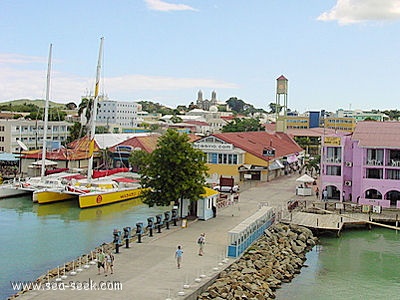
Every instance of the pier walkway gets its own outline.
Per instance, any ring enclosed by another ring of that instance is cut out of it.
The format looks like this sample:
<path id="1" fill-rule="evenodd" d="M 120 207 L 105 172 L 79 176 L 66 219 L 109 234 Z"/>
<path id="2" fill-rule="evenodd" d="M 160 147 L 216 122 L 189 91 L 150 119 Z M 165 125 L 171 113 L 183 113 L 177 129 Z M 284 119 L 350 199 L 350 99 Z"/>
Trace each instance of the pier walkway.
<path id="1" fill-rule="evenodd" d="M 35 299 L 33 300 L 94 299 L 98 300 L 107 299 L 136 299 L 140 300 L 179 299 L 195 299 L 200 290 L 206 286 L 221 270 L 225 268 L 236 259 L 231 258 L 226 262 L 226 249 L 228 242 L 228 231 L 256 212 L 261 203 L 278 208 L 286 207 L 287 202 L 295 197 L 296 176 L 286 176 L 275 180 L 242 187 L 238 203 L 218 210 L 217 217 L 207 221 L 198 221 L 190 223 L 187 228 L 170 226 L 170 230 L 163 229 L 161 233 L 154 233 L 153 237 L 142 237 L 142 243 L 131 242 L 130 249 L 121 248 L 119 254 L 115 254 L 114 274 L 97 275 L 97 269 L 94 265 L 74 276 L 70 276 L 62 282 L 68 285 L 70 281 L 75 283 L 84 281 L 98 284 L 102 281 L 111 284 L 115 282 L 122 284 L 122 290 L 74 290 L 70 288 L 49 290 L 31 291 L 19 296 L 19 300 Z M 201 232 L 206 232 L 205 256 L 199 256 L 196 241 Z M 177 245 L 182 245 L 184 251 L 181 270 L 177 268 L 174 256 Z M 133 227 L 133 223 L 126 225 Z M 71 241 L 72 248 L 75 241 Z M 109 228 L 111 233 L 113 228 Z"/>

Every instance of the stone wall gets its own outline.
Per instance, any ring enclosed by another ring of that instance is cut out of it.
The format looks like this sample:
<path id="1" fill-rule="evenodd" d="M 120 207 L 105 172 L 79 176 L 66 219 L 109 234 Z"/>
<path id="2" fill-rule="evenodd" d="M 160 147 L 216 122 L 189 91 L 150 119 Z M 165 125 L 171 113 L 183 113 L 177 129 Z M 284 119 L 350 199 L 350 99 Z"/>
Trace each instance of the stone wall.
<path id="1" fill-rule="evenodd" d="M 275 299 L 275 290 L 283 283 L 290 282 L 295 275 L 299 273 L 306 259 L 305 254 L 313 248 L 317 243 L 317 239 L 309 229 L 296 225 L 286 225 L 279 223 L 266 230 L 264 235 L 254 244 L 235 262 L 221 273 L 214 283 L 210 285 L 208 289 L 199 296 L 198 299 L 216 299 L 220 300 L 227 299 Z"/>

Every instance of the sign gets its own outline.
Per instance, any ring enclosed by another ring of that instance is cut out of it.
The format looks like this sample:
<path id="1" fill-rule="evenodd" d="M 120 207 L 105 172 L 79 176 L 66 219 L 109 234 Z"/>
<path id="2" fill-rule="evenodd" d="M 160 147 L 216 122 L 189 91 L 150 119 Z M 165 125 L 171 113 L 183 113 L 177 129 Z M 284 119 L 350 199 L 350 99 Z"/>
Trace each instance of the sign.
<path id="1" fill-rule="evenodd" d="M 233 150 L 233 148 L 234 148 L 232 144 L 211 143 L 207 143 L 203 142 L 204 143 L 195 143 L 194 142 L 193 147 L 201 150 Z"/>
<path id="2" fill-rule="evenodd" d="M 271 148 L 267 149 L 263 149 L 263 151 L 262 155 L 265 156 L 270 157 L 274 157 L 275 155 L 275 149 Z"/>
<path id="3" fill-rule="evenodd" d="M 133 149 L 133 147 L 129 145 L 120 145 L 116 147 L 115 146 L 115 150 L 118 152 L 131 152 Z"/>
<path id="4" fill-rule="evenodd" d="M 375 213 L 379 213 L 380 214 L 381 213 L 381 209 L 382 207 L 378 205 L 374 205 L 372 210 L 374 214 Z"/>
<path id="5" fill-rule="evenodd" d="M 327 145 L 325 144 L 333 145 L 337 145 L 337 146 L 341 145 L 341 139 L 338 137 L 324 137 L 324 144 Z"/>

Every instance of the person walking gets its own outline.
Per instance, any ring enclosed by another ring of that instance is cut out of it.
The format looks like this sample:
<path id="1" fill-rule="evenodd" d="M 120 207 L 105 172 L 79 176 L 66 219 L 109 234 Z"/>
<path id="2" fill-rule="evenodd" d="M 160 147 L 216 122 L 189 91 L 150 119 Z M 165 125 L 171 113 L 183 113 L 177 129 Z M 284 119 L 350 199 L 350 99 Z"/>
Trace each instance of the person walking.
<path id="1" fill-rule="evenodd" d="M 327 201 L 328 195 L 328 193 L 326 189 L 324 189 L 323 192 L 323 200 L 326 201 Z"/>
<path id="2" fill-rule="evenodd" d="M 201 234 L 198 239 L 197 242 L 199 246 L 199 251 L 198 255 L 201 256 L 203 256 L 204 252 L 205 237 L 205 233 L 201 233 Z"/>
<path id="3" fill-rule="evenodd" d="M 315 191 L 315 194 L 318 201 L 319 198 L 319 188 L 317 187 Z"/>
<path id="4" fill-rule="evenodd" d="M 177 264 L 177 268 L 180 269 L 181 265 L 181 264 L 183 253 L 182 247 L 179 245 L 178 244 L 177 249 L 175 252 L 175 256 Z"/>
<path id="5" fill-rule="evenodd" d="M 109 272 L 107 271 L 110 270 L 110 273 L 113 274 L 113 270 L 114 258 L 115 260 L 114 256 L 111 251 L 107 253 L 105 263 L 106 267 L 105 268 L 105 272 Z"/>
<path id="6" fill-rule="evenodd" d="M 98 250 L 97 261 L 98 274 L 99 276 L 101 272 L 101 268 L 103 268 L 105 274 L 106 271 L 105 266 L 105 256 L 102 249 L 100 249 Z"/>

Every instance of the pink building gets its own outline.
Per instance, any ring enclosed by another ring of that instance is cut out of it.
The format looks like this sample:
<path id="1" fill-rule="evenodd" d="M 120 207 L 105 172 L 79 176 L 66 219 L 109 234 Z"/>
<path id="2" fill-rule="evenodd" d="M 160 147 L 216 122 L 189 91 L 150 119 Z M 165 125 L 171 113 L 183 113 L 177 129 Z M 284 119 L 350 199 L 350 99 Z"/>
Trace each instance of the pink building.
<path id="1" fill-rule="evenodd" d="M 351 201 L 361 204 L 366 204 L 385 207 L 400 208 L 400 122 L 369 122 L 366 121 L 357 123 L 354 133 L 347 134 L 343 133 L 323 136 L 321 162 L 321 190 L 327 189 L 328 194 L 328 199 Z"/>

